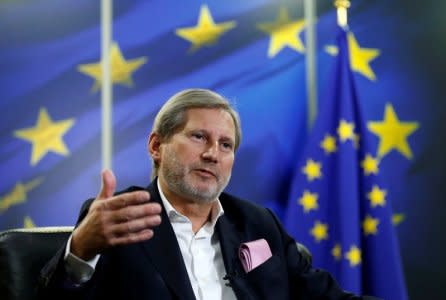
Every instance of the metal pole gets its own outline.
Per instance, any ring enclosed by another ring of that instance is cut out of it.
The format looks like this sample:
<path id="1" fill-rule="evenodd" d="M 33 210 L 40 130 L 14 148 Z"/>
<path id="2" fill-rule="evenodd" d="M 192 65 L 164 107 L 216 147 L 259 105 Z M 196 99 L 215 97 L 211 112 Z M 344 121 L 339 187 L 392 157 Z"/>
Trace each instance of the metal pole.
<path id="1" fill-rule="evenodd" d="M 316 46 L 316 34 L 315 30 L 316 10 L 316 0 L 304 0 L 304 13 L 306 25 L 306 71 L 306 81 L 308 97 L 307 99 L 308 107 L 308 121 L 307 126 L 310 131 L 316 118 L 318 108 L 317 105 L 317 89 Z"/>
<path id="2" fill-rule="evenodd" d="M 106 168 L 111 169 L 112 165 L 112 86 L 111 75 L 110 56 L 110 52 L 112 41 L 112 0 L 101 0 L 101 69 L 102 73 L 101 86 L 101 98 L 102 116 L 101 123 L 102 127 L 101 142 L 102 168 Z"/>

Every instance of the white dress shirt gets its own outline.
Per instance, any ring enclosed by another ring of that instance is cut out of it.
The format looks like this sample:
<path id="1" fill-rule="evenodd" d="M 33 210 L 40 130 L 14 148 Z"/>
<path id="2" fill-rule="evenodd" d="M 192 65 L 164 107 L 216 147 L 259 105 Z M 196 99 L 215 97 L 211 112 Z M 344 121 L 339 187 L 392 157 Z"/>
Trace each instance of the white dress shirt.
<path id="1" fill-rule="evenodd" d="M 158 183 L 157 183 L 163 205 L 176 236 L 186 268 L 196 299 L 227 300 L 237 299 L 231 287 L 227 286 L 223 278 L 226 274 L 218 234 L 214 232 L 216 223 L 218 218 L 225 213 L 218 198 L 212 208 L 210 220 L 195 234 L 192 229 L 192 222 L 185 216 L 179 213 L 169 202 L 162 191 Z M 85 261 L 77 257 L 70 252 L 71 236 L 69 237 L 65 253 L 65 265 L 68 275 L 76 282 L 81 284 L 89 280 L 93 274 L 100 255 L 98 255 L 90 261 Z"/>

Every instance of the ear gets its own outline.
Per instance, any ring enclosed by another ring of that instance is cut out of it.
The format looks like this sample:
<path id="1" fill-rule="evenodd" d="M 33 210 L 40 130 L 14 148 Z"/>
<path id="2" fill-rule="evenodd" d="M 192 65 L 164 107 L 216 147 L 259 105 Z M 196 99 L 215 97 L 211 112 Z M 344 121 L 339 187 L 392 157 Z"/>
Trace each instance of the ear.
<path id="1" fill-rule="evenodd" d="M 161 157 L 161 140 L 158 134 L 153 132 L 152 132 L 149 137 L 148 142 L 148 151 L 150 154 L 154 162 L 159 162 L 159 161 Z"/>

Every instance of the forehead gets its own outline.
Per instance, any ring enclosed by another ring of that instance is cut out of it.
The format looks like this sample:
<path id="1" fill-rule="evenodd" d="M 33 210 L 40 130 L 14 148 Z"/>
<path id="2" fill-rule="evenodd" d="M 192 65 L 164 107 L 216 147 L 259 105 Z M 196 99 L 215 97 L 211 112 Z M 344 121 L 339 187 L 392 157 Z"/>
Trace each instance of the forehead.
<path id="1" fill-rule="evenodd" d="M 193 108 L 186 111 L 186 120 L 184 128 L 186 130 L 191 130 L 195 129 L 213 131 L 226 135 L 231 138 L 235 138 L 235 127 L 234 122 L 230 113 L 222 109 L 208 108 Z"/>

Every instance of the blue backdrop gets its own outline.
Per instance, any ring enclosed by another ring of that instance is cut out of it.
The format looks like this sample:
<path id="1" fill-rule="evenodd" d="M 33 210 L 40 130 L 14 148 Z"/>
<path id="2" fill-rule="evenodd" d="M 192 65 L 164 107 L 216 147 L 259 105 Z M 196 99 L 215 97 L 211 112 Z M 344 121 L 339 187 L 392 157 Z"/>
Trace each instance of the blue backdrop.
<path id="1" fill-rule="evenodd" d="M 282 218 L 292 218 L 288 204 L 293 198 L 292 181 L 308 139 L 304 53 L 305 41 L 302 3 L 291 1 L 254 0 L 250 1 L 115 1 L 114 8 L 112 69 L 114 88 L 113 125 L 114 147 L 113 167 L 120 189 L 130 185 L 148 185 L 151 164 L 145 147 L 154 115 L 168 97 L 182 88 L 201 87 L 213 89 L 231 99 L 240 112 L 244 134 L 242 145 L 237 154 L 232 180 L 228 188 L 231 193 L 272 208 Z M 100 51 L 99 3 L 89 1 L 21 0 L 0 2 L 0 175 L 0 229 L 28 226 L 73 225 L 81 202 L 97 193 L 100 183 Z M 440 5 L 434 1 L 427 1 L 421 6 L 401 1 L 364 1 L 356 0 L 349 12 L 352 36 L 349 40 L 353 72 L 373 155 L 379 158 L 379 174 L 386 187 L 386 200 L 393 209 L 394 221 L 399 236 L 410 294 L 415 299 L 426 296 L 416 285 L 430 285 L 429 293 L 437 296 L 444 293 L 440 287 L 446 276 L 441 251 L 444 242 L 441 237 L 444 185 L 444 121 L 445 108 L 441 66 L 445 57 Z M 337 58 L 335 13 L 331 1 L 318 1 L 318 81 L 319 107 L 321 112 L 330 93 L 330 73 Z M 439 266 L 433 269 L 426 257 Z"/>

